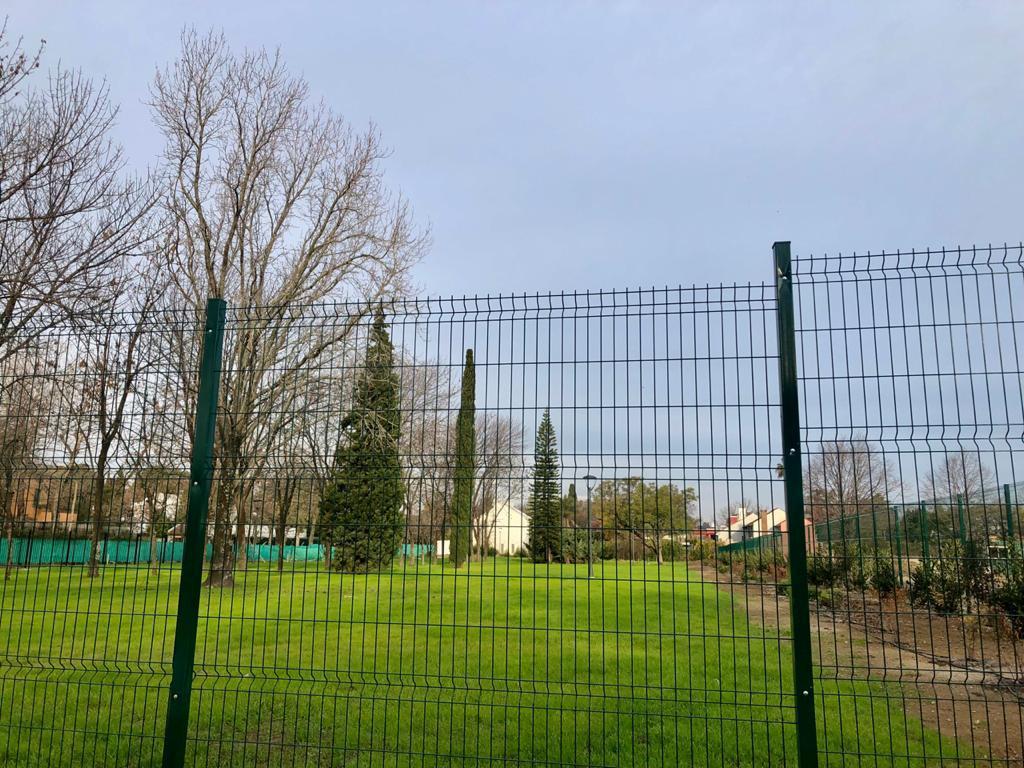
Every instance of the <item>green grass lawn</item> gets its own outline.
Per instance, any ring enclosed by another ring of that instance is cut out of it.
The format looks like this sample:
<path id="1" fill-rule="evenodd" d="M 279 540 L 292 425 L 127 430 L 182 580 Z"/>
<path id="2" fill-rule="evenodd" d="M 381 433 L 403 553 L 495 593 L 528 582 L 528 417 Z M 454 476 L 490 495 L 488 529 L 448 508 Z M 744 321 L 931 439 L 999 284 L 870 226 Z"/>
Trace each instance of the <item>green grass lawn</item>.
<path id="1" fill-rule="evenodd" d="M 363 576 L 330 574 L 302 565 L 279 576 L 268 564 L 251 564 L 232 590 L 203 591 L 187 764 L 206 766 L 300 766 L 651 765 L 796 765 L 789 640 L 748 621 L 745 608 L 680 564 L 600 563 L 596 580 L 586 580 L 586 566 L 535 566 L 522 560 L 501 558 L 464 569 L 399 563 L 389 572 Z M 78 567 L 21 570 L 0 587 L 0 766 L 78 765 L 159 766 L 175 625 L 177 572 L 118 565 L 89 581 Z M 898 688 L 850 681 L 821 683 L 825 695 L 819 727 L 823 764 L 926 766 L 956 748 L 906 717 Z"/>

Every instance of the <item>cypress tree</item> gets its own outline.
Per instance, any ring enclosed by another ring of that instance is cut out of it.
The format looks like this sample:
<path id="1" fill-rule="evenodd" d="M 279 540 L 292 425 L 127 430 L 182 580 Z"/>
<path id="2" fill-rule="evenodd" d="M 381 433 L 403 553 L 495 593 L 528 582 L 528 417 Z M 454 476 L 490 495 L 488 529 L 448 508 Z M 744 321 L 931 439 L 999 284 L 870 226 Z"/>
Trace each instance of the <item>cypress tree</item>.
<path id="1" fill-rule="evenodd" d="M 461 384 L 460 408 L 457 416 L 454 471 L 454 484 L 451 513 L 452 522 L 450 533 L 450 557 L 456 567 L 465 562 L 471 551 L 471 533 L 473 489 L 475 473 L 475 369 L 472 349 L 467 349 Z"/>
<path id="2" fill-rule="evenodd" d="M 405 524 L 402 508 L 404 493 L 399 452 L 400 423 L 398 378 L 394 368 L 394 352 L 382 311 L 378 311 L 371 328 L 364 366 L 356 378 L 352 407 L 342 421 L 341 437 L 336 454 L 334 476 L 321 497 L 321 541 L 332 550 L 329 561 L 335 569 L 353 572 L 383 568 L 391 563 L 400 546 Z"/>
<path id="3" fill-rule="evenodd" d="M 575 483 L 570 483 L 565 500 L 564 506 L 562 511 L 564 520 L 575 523 L 578 501 Z"/>
<path id="4" fill-rule="evenodd" d="M 535 442 L 535 453 L 529 502 L 530 520 L 530 551 L 535 562 L 550 562 L 561 557 L 561 536 L 562 532 L 559 458 L 555 431 L 551 421 L 549 411 L 545 410 L 538 429 Z"/>

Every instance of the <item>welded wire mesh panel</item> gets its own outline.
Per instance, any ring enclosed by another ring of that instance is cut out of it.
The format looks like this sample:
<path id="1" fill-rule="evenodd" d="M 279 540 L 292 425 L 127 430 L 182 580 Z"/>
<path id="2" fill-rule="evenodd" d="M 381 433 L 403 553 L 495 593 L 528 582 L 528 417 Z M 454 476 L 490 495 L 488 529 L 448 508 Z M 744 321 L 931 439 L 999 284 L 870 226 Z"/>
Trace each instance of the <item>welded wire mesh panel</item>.
<path id="1" fill-rule="evenodd" d="M 162 742 L 177 598 L 188 459 L 189 391 L 197 374 L 191 340 L 199 337 L 195 315 L 148 312 L 131 314 L 104 313 L 75 325 L 7 339 L 0 348 L 0 604 L 0 766 L 93 765 L 152 765 L 158 763 Z"/>
<path id="2" fill-rule="evenodd" d="M 379 307 L 346 305 L 228 310 L 206 581 L 201 608 L 188 759 L 191 765 L 795 765 L 782 491 L 778 471 L 778 396 L 774 288 L 756 285 L 411 301 Z"/>
<path id="3" fill-rule="evenodd" d="M 813 529 L 809 570 L 820 707 L 840 712 L 839 719 L 819 718 L 819 744 L 825 761 L 839 764 L 1020 765 L 1022 758 L 1022 690 L 1024 647 L 1024 563 L 1018 501 L 1024 431 L 1024 393 L 1021 376 L 1024 335 L 1019 298 L 1024 292 L 1021 246 L 808 258 L 794 262 L 806 502 Z M 849 733 L 870 734 L 874 749 L 849 754 Z M 907 715 L 915 724 L 904 731 L 892 727 L 888 719 Z M 881 720 L 873 713 L 884 704 Z"/>

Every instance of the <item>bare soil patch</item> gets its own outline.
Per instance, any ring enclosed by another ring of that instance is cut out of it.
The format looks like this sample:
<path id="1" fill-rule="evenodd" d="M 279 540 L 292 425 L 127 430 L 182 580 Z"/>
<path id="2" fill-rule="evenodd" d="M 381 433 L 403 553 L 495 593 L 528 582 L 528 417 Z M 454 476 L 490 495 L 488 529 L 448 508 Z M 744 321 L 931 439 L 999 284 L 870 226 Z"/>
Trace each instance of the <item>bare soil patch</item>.
<path id="1" fill-rule="evenodd" d="M 904 593 L 882 601 L 875 593 L 850 591 L 830 608 L 811 601 L 811 624 L 816 670 L 818 678 L 867 680 L 898 684 L 904 709 L 930 728 L 973 747 L 973 758 L 983 757 L 1017 763 L 1024 758 L 1024 641 L 1014 638 L 1007 625 L 992 615 L 943 616 L 911 606 Z M 788 631 L 790 624 L 790 600 L 771 583 L 745 582 L 733 571 L 722 573 L 707 565 L 693 568 L 704 581 L 715 583 L 739 604 L 745 605 L 750 621 L 767 629 Z M 767 573 L 765 579 L 775 578 L 775 573 Z"/>

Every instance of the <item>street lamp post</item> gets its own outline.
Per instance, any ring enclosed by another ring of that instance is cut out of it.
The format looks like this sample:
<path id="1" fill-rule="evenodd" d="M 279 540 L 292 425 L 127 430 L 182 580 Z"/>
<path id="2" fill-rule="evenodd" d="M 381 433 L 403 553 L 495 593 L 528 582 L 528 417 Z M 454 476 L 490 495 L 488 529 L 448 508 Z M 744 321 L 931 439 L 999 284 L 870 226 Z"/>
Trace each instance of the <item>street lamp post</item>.
<path id="1" fill-rule="evenodd" d="M 587 518 L 588 540 L 587 554 L 588 564 L 588 578 L 592 579 L 594 576 L 593 535 L 591 505 L 591 494 L 594 482 L 598 479 L 594 475 L 588 474 L 582 478 L 587 484 L 588 495 L 587 498 Z"/>

